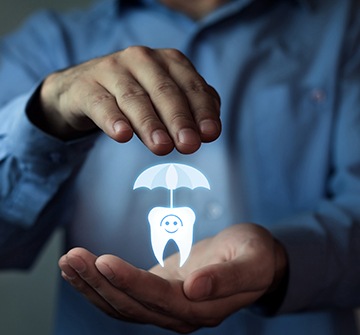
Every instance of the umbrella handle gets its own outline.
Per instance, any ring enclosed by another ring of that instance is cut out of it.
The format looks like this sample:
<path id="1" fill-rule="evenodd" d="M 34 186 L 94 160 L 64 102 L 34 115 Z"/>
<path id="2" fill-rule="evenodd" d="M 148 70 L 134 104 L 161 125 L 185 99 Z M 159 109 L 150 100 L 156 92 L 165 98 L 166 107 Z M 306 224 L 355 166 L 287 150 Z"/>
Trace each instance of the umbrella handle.
<path id="1" fill-rule="evenodd" d="M 170 208 L 173 208 L 173 189 L 170 189 Z"/>

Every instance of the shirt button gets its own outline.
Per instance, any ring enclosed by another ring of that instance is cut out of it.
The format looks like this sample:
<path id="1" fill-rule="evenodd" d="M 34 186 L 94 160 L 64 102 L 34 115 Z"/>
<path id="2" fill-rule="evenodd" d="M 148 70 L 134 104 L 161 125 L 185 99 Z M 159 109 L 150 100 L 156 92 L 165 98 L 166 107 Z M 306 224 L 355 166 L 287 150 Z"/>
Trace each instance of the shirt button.
<path id="1" fill-rule="evenodd" d="M 56 164 L 63 163 L 64 161 L 63 155 L 57 152 L 53 152 L 48 155 L 48 156 L 51 162 Z"/>
<path id="2" fill-rule="evenodd" d="M 321 89 L 313 89 L 311 93 L 311 100 L 316 103 L 321 103 L 326 99 L 326 95 L 324 91 Z"/>
<path id="3" fill-rule="evenodd" d="M 215 201 L 208 203 L 205 208 L 207 218 L 211 220 L 215 220 L 220 218 L 222 215 L 224 211 L 223 206 L 219 203 Z"/>

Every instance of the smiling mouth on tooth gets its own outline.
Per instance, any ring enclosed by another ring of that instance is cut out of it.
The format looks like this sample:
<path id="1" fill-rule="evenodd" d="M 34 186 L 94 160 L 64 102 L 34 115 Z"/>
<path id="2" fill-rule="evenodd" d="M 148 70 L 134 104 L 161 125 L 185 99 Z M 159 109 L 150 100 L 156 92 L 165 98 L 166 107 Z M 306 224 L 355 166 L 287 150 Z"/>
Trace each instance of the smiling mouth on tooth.
<path id="1" fill-rule="evenodd" d="M 191 251 L 193 236 L 193 228 L 195 220 L 195 214 L 191 208 L 185 207 L 172 208 L 160 207 L 155 207 L 150 212 L 148 216 L 151 232 L 151 242 L 154 254 L 160 265 L 164 266 L 163 256 L 165 248 L 169 240 L 173 240 L 176 244 L 179 250 L 180 258 L 180 267 L 183 265 L 189 256 Z M 172 227 L 177 229 L 172 230 L 166 227 Z"/>
<path id="2" fill-rule="evenodd" d="M 161 220 L 160 226 L 163 227 L 164 227 L 165 231 L 171 234 L 172 234 L 176 233 L 179 229 L 178 227 L 183 225 L 182 221 L 178 216 L 171 214 L 166 216 Z M 167 229 L 166 227 L 172 227 L 175 229 L 171 230 Z"/>
<path id="3" fill-rule="evenodd" d="M 177 232 L 178 230 L 178 229 L 174 231 L 170 231 L 166 229 L 165 230 L 166 232 L 170 234 L 173 234 Z"/>

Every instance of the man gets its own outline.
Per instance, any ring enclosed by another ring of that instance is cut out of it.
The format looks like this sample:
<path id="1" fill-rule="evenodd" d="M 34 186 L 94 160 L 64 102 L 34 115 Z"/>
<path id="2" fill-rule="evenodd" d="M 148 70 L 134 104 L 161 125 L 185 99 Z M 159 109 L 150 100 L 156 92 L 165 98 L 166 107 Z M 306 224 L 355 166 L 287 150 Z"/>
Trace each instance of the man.
<path id="1" fill-rule="evenodd" d="M 3 88 L 1 94 L 1 267 L 28 267 L 52 231 L 58 226 L 65 225 L 67 254 L 59 261 L 63 277 L 89 300 L 92 305 L 65 282 L 61 283 L 56 334 L 165 334 L 171 331 L 186 333 L 198 330 L 205 334 L 357 334 L 352 309 L 359 305 L 360 167 L 360 122 L 359 113 L 360 91 L 359 6 L 358 2 L 324 1 L 161 1 L 103 1 L 84 13 L 77 12 L 63 16 L 45 12 L 30 20 L 24 29 L 2 41 L 0 78 Z M 169 257 L 163 267 L 157 266 L 150 247 L 146 216 L 150 209 L 165 200 L 162 191 L 132 191 L 137 176 L 148 166 L 171 161 L 198 167 L 212 183 L 211 191 L 178 191 L 178 205 L 191 205 L 197 214 L 194 230 L 195 245 L 187 262 L 179 269 L 177 254 Z M 221 125 L 219 118 L 221 96 Z"/>

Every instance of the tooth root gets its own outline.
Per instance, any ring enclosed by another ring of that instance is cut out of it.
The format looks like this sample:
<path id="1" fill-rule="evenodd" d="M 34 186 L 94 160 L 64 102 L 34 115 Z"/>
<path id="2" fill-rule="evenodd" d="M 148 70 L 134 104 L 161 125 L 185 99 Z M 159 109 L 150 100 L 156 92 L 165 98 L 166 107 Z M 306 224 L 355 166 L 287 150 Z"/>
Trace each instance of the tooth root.
<path id="1" fill-rule="evenodd" d="M 156 233 L 155 231 L 154 233 L 152 232 L 156 230 L 152 230 L 151 237 L 151 241 L 154 254 L 157 260 L 162 267 L 164 267 L 163 255 L 164 253 L 165 246 L 167 243 L 168 242 L 164 240 L 161 235 L 159 237 Z"/>
<path id="2" fill-rule="evenodd" d="M 190 254 L 191 250 L 192 242 L 192 237 L 191 235 L 191 239 L 190 243 L 182 244 L 177 243 L 180 253 L 180 262 L 179 266 L 182 267 L 188 258 Z"/>
<path id="3" fill-rule="evenodd" d="M 164 267 L 163 255 L 164 254 L 158 251 L 154 250 L 154 253 L 157 260 L 162 267 Z"/>
<path id="4" fill-rule="evenodd" d="M 155 207 L 150 212 L 148 216 L 151 232 L 151 241 L 154 254 L 160 265 L 164 267 L 163 255 L 165 247 L 170 239 L 174 240 L 179 249 L 180 257 L 180 267 L 185 263 L 189 256 L 191 251 L 193 236 L 193 227 L 195 220 L 195 215 L 193 211 L 187 207 L 174 208 Z"/>

